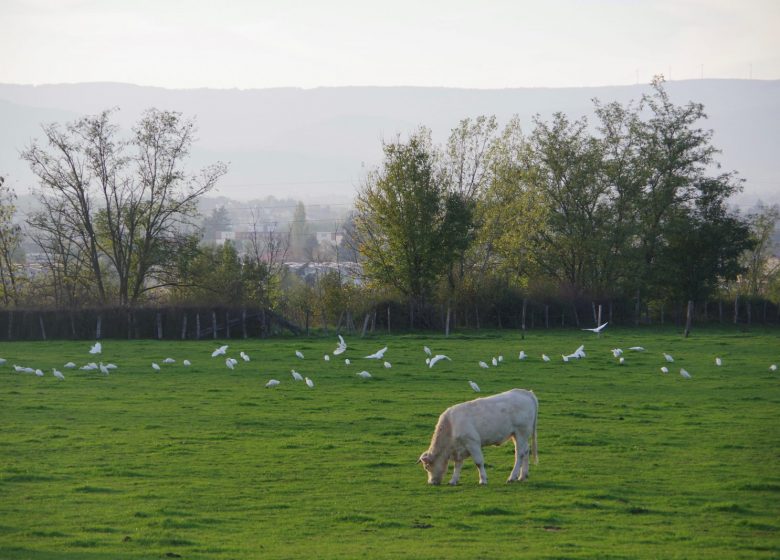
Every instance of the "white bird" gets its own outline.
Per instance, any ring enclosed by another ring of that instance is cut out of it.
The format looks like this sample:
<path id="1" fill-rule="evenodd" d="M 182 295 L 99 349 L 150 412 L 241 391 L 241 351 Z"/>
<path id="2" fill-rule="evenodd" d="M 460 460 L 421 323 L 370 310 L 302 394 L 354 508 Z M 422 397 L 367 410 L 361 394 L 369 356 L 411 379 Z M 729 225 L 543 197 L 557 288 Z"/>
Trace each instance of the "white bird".
<path id="1" fill-rule="evenodd" d="M 625 358 L 621 356 L 619 359 L 619 364 L 622 365 L 624 364 Z"/>
<path id="2" fill-rule="evenodd" d="M 386 345 L 385 347 L 381 349 L 373 354 L 363 357 L 366 359 L 382 359 L 384 355 L 388 348 Z"/>
<path id="3" fill-rule="evenodd" d="M 491 361 L 492 365 L 495 367 L 499 366 L 498 365 L 498 361 L 496 357 L 493 357 Z"/>
<path id="4" fill-rule="evenodd" d="M 345 358 L 345 363 L 346 365 L 350 365 L 351 363 L 351 361 L 347 358 L 346 360 Z"/>
<path id="5" fill-rule="evenodd" d="M 0 358 L 0 365 L 2 365 L 6 364 L 7 360 L 3 358 Z"/>
<path id="6" fill-rule="evenodd" d="M 294 380 L 297 381 L 303 381 L 303 376 L 299 373 L 293 369 L 292 371 L 291 369 L 291 374 Z"/>
<path id="7" fill-rule="evenodd" d="M 683 368 L 681 368 L 680 371 L 680 375 L 685 378 L 687 379 L 691 378 L 691 375 Z"/>
<path id="8" fill-rule="evenodd" d="M 518 355 L 518 360 L 522 360 L 526 359 L 527 355 L 524 350 L 521 350 Z"/>
<path id="9" fill-rule="evenodd" d="M 776 371 L 777 371 L 777 366 L 776 364 L 772 364 L 771 366 L 770 364 L 769 370 L 773 372 Z"/>
<path id="10" fill-rule="evenodd" d="M 669 371 L 668 367 L 664 366 L 663 365 L 660 369 L 662 373 L 667 374 L 669 373 Z"/>
<path id="11" fill-rule="evenodd" d="M 644 351 L 645 349 L 644 347 L 638 346 L 629 347 L 629 350 L 636 351 Z"/>
<path id="12" fill-rule="evenodd" d="M 430 365 L 430 357 L 426 357 L 425 361 L 426 365 Z"/>
<path id="13" fill-rule="evenodd" d="M 190 360 L 186 359 L 181 363 L 186 367 L 189 367 L 191 364 Z"/>
<path id="14" fill-rule="evenodd" d="M 563 356 L 564 358 L 564 362 L 566 362 L 570 359 L 577 359 L 584 358 L 586 355 L 584 351 L 584 345 L 581 345 L 571 354 Z"/>
<path id="15" fill-rule="evenodd" d="M 503 355 L 499 355 L 498 357 L 498 361 L 499 363 L 503 362 L 504 358 L 503 359 Z"/>
<path id="16" fill-rule="evenodd" d="M 44 376 L 44 372 L 40 369 L 35 369 L 34 371 L 35 375 L 39 377 L 43 377 Z"/>
<path id="17" fill-rule="evenodd" d="M 423 349 L 427 356 L 432 356 L 432 352 L 430 348 L 426 346 L 424 346 Z"/>
<path id="18" fill-rule="evenodd" d="M 438 354 L 430 358 L 429 364 L 428 364 L 430 369 L 431 368 L 438 362 L 445 359 L 449 361 L 451 361 L 451 359 L 447 356 L 442 354 Z"/>
<path id="19" fill-rule="evenodd" d="M 35 371 L 33 368 L 29 367 L 26 367 L 22 370 L 26 373 L 35 373 Z"/>
<path id="20" fill-rule="evenodd" d="M 330 356 L 327 354 L 325 354 L 323 358 L 325 360 L 323 361 L 329 362 L 330 360 Z"/>
<path id="21" fill-rule="evenodd" d="M 306 377 L 305 376 L 305 381 L 306 385 L 310 388 L 314 388 L 314 383 L 310 378 Z"/>
<path id="22" fill-rule="evenodd" d="M 227 358 L 225 362 L 227 368 L 231 370 L 233 370 L 235 365 L 232 358 Z"/>
<path id="23" fill-rule="evenodd" d="M 546 354 L 542 354 L 542 360 L 545 362 L 550 362 L 550 358 Z"/>
<path id="24" fill-rule="evenodd" d="M 489 369 L 489 368 L 488 364 L 483 361 L 479 361 L 479 366 L 484 369 Z"/>
<path id="25" fill-rule="evenodd" d="M 562 356 L 563 362 L 568 362 L 569 360 L 569 356 L 563 355 Z"/>
<path id="26" fill-rule="evenodd" d="M 298 350 L 297 351 L 296 349 L 295 354 L 299 359 L 304 359 L 304 354 Z"/>
<path id="27" fill-rule="evenodd" d="M 265 385 L 266 388 L 272 388 L 278 386 L 280 383 L 280 381 L 275 379 L 270 379 Z"/>
<path id="28" fill-rule="evenodd" d="M 716 357 L 715 360 L 716 367 L 717 366 L 722 366 L 722 361 L 720 357 Z"/>
<path id="29" fill-rule="evenodd" d="M 623 354 L 623 350 L 619 348 L 615 348 L 611 350 L 611 351 L 614 357 L 618 358 L 619 357 Z"/>
<path id="30" fill-rule="evenodd" d="M 240 356 L 245 362 L 249 362 L 250 361 L 250 357 L 243 351 L 240 352 Z"/>
<path id="31" fill-rule="evenodd" d="M 212 352 L 211 357 L 216 357 L 221 355 L 225 355 L 227 350 L 230 347 L 227 345 L 223 345 L 218 348 Z"/>
<path id="32" fill-rule="evenodd" d="M 100 342 L 97 342 L 90 348 L 89 353 L 92 354 L 98 354 L 102 352 L 102 346 Z"/>
<path id="33" fill-rule="evenodd" d="M 175 363 L 176 360 L 172 358 L 168 357 L 170 358 L 165 358 L 162 363 L 169 364 Z"/>
<path id="34" fill-rule="evenodd" d="M 100 361 L 99 367 L 100 371 L 105 375 L 109 375 L 110 370 L 101 362 Z"/>
<path id="35" fill-rule="evenodd" d="M 595 328 L 586 328 L 580 330 L 593 332 L 598 334 L 599 333 L 608 325 L 608 322 L 606 322 L 601 325 Z"/>
<path id="36" fill-rule="evenodd" d="M 663 355 L 666 361 L 670 363 L 673 362 L 674 362 L 674 358 L 670 355 L 666 353 L 663 353 Z"/>
<path id="37" fill-rule="evenodd" d="M 14 369 L 17 373 L 24 372 L 25 368 L 21 366 L 15 365 L 13 367 Z"/>
<path id="38" fill-rule="evenodd" d="M 383 364 L 386 369 L 390 369 L 392 366 L 392 364 L 390 362 L 386 361 L 385 360 Z"/>
<path id="39" fill-rule="evenodd" d="M 472 389 L 476 392 L 480 392 L 480 389 L 476 382 L 469 380 L 469 384 Z"/>
<path id="40" fill-rule="evenodd" d="M 98 365 L 95 362 L 91 362 L 79 368 L 82 370 L 89 371 L 98 369 Z"/>
<path id="41" fill-rule="evenodd" d="M 58 370 L 56 368 L 52 370 L 53 372 L 54 377 L 58 379 L 63 380 L 65 379 L 64 375 Z"/>
<path id="42" fill-rule="evenodd" d="M 371 374 L 367 371 L 363 370 L 365 371 L 363 371 L 356 373 L 356 375 L 364 379 L 368 379 L 372 378 Z"/>
<path id="43" fill-rule="evenodd" d="M 161 368 L 160 367 L 157 363 L 153 362 L 152 362 L 151 366 L 153 370 L 159 372 Z"/>
<path id="44" fill-rule="evenodd" d="M 71 361 L 72 362 L 68 362 L 62 367 L 70 369 L 77 367 L 75 363 Z"/>
<path id="45" fill-rule="evenodd" d="M 105 367 L 110 370 L 117 369 L 117 367 L 116 365 L 112 363 L 107 363 L 109 364 L 105 364 Z"/>
<path id="46" fill-rule="evenodd" d="M 334 355 L 339 355 L 343 353 L 347 349 L 347 345 L 342 336 L 338 334 L 339 342 L 339 343 L 337 347 L 333 352 Z"/>

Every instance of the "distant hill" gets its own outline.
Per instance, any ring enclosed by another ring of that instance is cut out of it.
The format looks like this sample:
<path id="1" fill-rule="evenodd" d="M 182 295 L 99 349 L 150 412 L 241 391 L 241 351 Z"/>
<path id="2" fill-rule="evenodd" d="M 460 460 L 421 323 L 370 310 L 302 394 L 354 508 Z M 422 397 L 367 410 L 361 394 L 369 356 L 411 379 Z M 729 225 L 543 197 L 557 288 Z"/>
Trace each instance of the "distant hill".
<path id="1" fill-rule="evenodd" d="M 120 107 L 119 122 L 128 128 L 145 108 L 173 109 L 197 118 L 199 139 L 193 152 L 192 164 L 200 166 L 216 160 L 231 162 L 229 175 L 223 179 L 218 194 L 244 200 L 268 196 L 295 197 L 310 203 L 349 203 L 365 170 L 381 161 L 381 139 L 407 133 L 422 123 L 432 129 L 435 141 L 444 141 L 460 119 L 494 113 L 502 123 L 517 113 L 528 132 L 532 116 L 538 113 L 544 118 L 559 110 L 574 118 L 592 114 L 592 99 L 626 102 L 637 99 L 650 87 L 644 85 L 589 88 L 539 88 L 484 90 L 406 87 L 350 87 L 309 89 L 215 90 L 211 89 L 173 90 L 114 83 L 88 83 L 84 84 L 35 86 L 0 84 L 0 170 L 21 193 L 34 182 L 28 168 L 18 159 L 18 151 L 40 134 L 40 122 L 64 122 L 114 106 Z M 780 202 L 780 81 L 738 80 L 692 80 L 667 83 L 667 90 L 678 105 L 691 100 L 704 103 L 709 119 L 703 126 L 715 130 L 714 144 L 723 151 L 719 159 L 724 169 L 735 169 L 747 180 L 745 192 L 735 202 L 747 207 L 760 198 L 767 202 Z"/>

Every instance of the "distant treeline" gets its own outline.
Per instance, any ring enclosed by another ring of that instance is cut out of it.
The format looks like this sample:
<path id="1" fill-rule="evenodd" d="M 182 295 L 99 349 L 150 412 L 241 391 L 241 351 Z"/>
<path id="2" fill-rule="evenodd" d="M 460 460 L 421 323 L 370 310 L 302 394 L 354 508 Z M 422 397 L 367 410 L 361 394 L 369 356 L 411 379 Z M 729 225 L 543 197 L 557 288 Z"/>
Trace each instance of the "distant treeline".
<path id="1" fill-rule="evenodd" d="M 99 308 L 70 310 L 28 309 L 0 310 L 0 340 L 90 340 L 113 339 L 218 340 L 315 335 L 338 333 L 362 336 L 377 334 L 409 332 L 411 328 L 407 307 L 386 300 L 358 313 L 342 312 L 336 324 L 322 324 L 304 316 L 291 320 L 265 308 L 148 307 L 144 308 Z M 451 311 L 451 330 L 501 329 L 528 330 L 593 327 L 600 321 L 616 326 L 662 325 L 682 326 L 685 321 L 686 305 L 645 307 L 637 316 L 635 307 L 631 301 L 579 302 L 575 303 L 545 302 L 518 299 L 504 302 L 499 306 L 492 304 L 457 307 Z M 740 326 L 780 324 L 780 306 L 766 300 L 737 299 L 709 301 L 695 307 L 694 325 L 736 324 Z M 415 328 L 442 330 L 446 324 L 446 309 L 442 306 L 429 306 L 415 320 Z"/>

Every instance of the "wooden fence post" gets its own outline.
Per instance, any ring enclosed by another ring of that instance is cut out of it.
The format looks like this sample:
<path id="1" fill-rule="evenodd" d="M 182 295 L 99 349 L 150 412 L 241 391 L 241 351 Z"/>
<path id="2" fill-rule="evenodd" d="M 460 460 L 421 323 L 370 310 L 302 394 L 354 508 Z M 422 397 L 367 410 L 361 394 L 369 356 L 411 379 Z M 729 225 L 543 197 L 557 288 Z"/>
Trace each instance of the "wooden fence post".
<path id="1" fill-rule="evenodd" d="M 163 337 L 162 316 L 160 312 L 156 312 L 156 323 L 157 337 L 160 341 Z"/>

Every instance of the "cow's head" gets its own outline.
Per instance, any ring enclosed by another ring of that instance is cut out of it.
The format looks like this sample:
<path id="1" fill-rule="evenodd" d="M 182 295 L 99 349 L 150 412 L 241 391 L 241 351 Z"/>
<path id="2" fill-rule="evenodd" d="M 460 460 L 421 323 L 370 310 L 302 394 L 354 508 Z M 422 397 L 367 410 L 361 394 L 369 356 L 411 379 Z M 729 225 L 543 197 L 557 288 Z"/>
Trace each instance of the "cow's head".
<path id="1" fill-rule="evenodd" d="M 417 462 L 422 464 L 428 475 L 428 483 L 434 485 L 439 485 L 441 482 L 446 472 L 448 463 L 446 455 L 440 454 L 437 456 L 433 455 L 430 451 L 425 451 L 419 458 Z"/>

